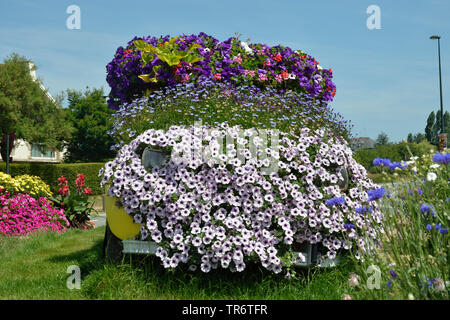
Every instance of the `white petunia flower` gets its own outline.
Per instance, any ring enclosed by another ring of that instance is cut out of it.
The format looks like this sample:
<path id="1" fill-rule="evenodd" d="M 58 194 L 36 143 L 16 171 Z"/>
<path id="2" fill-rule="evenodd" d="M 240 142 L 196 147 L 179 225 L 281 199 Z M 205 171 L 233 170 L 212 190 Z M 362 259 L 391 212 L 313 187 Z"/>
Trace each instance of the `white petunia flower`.
<path id="1" fill-rule="evenodd" d="M 241 47 L 247 52 L 245 53 L 252 54 L 253 54 L 253 50 L 248 46 L 247 42 L 241 42 Z"/>

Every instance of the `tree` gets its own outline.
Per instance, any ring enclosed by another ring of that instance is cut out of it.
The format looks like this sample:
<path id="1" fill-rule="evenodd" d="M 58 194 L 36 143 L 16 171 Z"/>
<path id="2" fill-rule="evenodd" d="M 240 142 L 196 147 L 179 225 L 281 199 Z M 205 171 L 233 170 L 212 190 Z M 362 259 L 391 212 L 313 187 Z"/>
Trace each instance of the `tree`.
<path id="1" fill-rule="evenodd" d="M 15 133 L 17 139 L 23 139 L 30 143 L 38 143 L 50 148 L 60 148 L 64 140 L 70 137 L 71 128 L 65 119 L 65 113 L 59 102 L 50 99 L 38 80 L 33 79 L 30 73 L 30 61 L 14 52 L 4 60 L 0 67 L 0 138 L 5 134 Z M 6 145 L 2 138 L 0 145 L 2 159 L 6 161 Z M 32 72 L 35 68 L 33 65 Z"/>
<path id="2" fill-rule="evenodd" d="M 427 139 L 432 145 L 438 146 L 439 142 L 439 135 L 441 132 L 441 120 L 442 114 L 439 109 L 436 113 L 434 112 L 430 113 L 427 122 L 426 133 Z M 450 134 L 450 114 L 445 110 L 444 117 L 444 133 L 447 133 L 448 137 Z"/>
<path id="3" fill-rule="evenodd" d="M 86 88 L 85 92 L 73 90 L 67 90 L 67 96 L 69 104 L 67 111 L 68 118 L 71 122 L 74 128 L 71 140 L 64 145 L 67 149 L 65 156 L 65 161 L 72 162 L 100 162 L 106 159 L 114 157 L 115 152 L 110 149 L 114 142 L 113 138 L 107 133 L 112 127 L 112 119 L 113 111 L 107 105 L 103 89 L 92 89 Z"/>
<path id="4" fill-rule="evenodd" d="M 413 136 L 412 132 L 411 134 L 410 132 L 407 137 L 407 141 L 408 143 L 412 143 L 414 141 Z"/>
<path id="5" fill-rule="evenodd" d="M 376 144 L 379 145 L 387 145 L 389 141 L 389 139 L 387 134 L 383 132 L 381 132 L 376 139 Z"/>
<path id="6" fill-rule="evenodd" d="M 421 133 L 416 133 L 413 137 L 413 141 L 411 142 L 420 143 L 423 141 L 427 139 L 426 138 L 425 134 Z"/>
<path id="7" fill-rule="evenodd" d="M 420 143 L 425 140 L 427 140 L 426 137 L 426 135 L 422 133 L 417 133 L 413 135 L 412 133 L 409 133 L 407 137 L 407 142 L 410 143 Z"/>
<path id="8" fill-rule="evenodd" d="M 433 110 L 429 115 L 427 121 L 427 123 L 425 129 L 425 135 L 428 142 L 432 143 L 433 137 L 433 131 L 432 131 L 435 120 L 435 115 Z"/>

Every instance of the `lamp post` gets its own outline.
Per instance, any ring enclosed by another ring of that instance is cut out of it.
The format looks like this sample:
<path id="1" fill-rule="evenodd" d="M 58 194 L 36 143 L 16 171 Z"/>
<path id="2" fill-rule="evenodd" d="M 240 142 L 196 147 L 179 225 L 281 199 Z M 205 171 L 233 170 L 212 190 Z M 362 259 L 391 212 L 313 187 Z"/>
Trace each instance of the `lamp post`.
<path id="1" fill-rule="evenodd" d="M 438 40 L 438 50 L 439 68 L 439 72 L 440 92 L 440 100 L 441 120 L 441 128 L 439 143 L 439 148 L 441 152 L 447 145 L 446 140 L 446 136 L 444 130 L 444 119 L 443 106 L 442 87 L 441 68 L 440 47 L 440 36 L 434 35 L 429 38 L 432 40 Z"/>
<path id="2" fill-rule="evenodd" d="M 10 158 L 10 136 L 8 133 L 6 136 L 6 174 L 10 174 L 10 166 L 9 162 Z"/>

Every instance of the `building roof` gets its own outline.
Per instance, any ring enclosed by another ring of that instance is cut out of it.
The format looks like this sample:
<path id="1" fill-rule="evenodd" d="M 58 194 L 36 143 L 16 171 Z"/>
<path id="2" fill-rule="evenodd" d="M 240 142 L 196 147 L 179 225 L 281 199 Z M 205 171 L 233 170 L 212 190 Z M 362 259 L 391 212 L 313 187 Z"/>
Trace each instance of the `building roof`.
<path id="1" fill-rule="evenodd" d="M 40 87 L 46 95 L 53 103 L 57 103 L 56 101 L 53 97 L 43 85 L 38 79 L 36 75 L 35 66 L 35 64 L 31 61 L 29 61 L 28 65 L 30 70 L 30 74 L 33 80 L 38 82 Z"/>

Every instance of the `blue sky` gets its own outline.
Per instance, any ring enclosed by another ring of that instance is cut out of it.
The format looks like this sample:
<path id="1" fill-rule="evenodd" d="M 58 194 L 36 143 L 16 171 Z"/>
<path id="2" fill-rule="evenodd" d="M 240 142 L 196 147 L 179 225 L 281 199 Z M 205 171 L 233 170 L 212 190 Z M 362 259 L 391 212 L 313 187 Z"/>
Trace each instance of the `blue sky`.
<path id="1" fill-rule="evenodd" d="M 449 102 L 450 74 L 450 0 L 389 1 L 385 0 L 322 0 L 314 1 L 292 0 L 226 0 L 167 0 L 163 1 L 145 0 L 111 1 L 91 0 L 1 0 L 0 5 L 0 61 L 14 51 L 33 60 L 38 68 L 37 74 L 53 96 L 67 89 L 81 90 L 87 87 L 102 87 L 109 93 L 105 67 L 112 58 L 117 47 L 125 44 L 135 36 L 154 35 L 174 35 L 204 32 L 224 41 L 238 31 L 243 39 L 273 45 L 279 44 L 302 50 L 315 57 L 324 68 L 332 68 L 338 92 L 331 106 L 354 124 L 354 135 L 376 138 L 381 131 L 386 132 L 392 141 L 399 141 L 410 133 L 423 132 L 427 116 L 430 112 L 439 108 L 439 88 L 437 42 L 428 39 L 431 34 L 441 35 L 441 51 L 444 110 Z M 81 30 L 70 30 L 66 27 L 67 9 L 72 4 L 81 8 Z M 381 30 L 369 30 L 365 24 L 370 15 L 365 12 L 369 5 L 379 5 L 381 12 Z"/>

